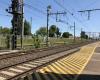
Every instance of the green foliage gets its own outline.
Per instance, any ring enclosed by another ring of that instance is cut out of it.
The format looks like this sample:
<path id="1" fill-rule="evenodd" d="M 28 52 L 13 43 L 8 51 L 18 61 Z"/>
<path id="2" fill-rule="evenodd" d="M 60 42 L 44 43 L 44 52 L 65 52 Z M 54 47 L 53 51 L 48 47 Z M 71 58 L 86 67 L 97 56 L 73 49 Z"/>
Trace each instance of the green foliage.
<path id="1" fill-rule="evenodd" d="M 88 35 L 85 35 L 85 39 L 88 39 Z"/>
<path id="2" fill-rule="evenodd" d="M 53 37 L 57 36 L 57 37 L 61 36 L 61 33 L 59 28 L 55 25 L 51 25 L 49 29 L 49 37 Z"/>
<path id="3" fill-rule="evenodd" d="M 30 23 L 26 20 L 25 19 L 24 26 L 24 35 L 31 35 L 31 27 Z"/>
<path id="4" fill-rule="evenodd" d="M 30 23 L 26 20 L 25 19 L 24 26 L 24 35 L 31 35 L 31 27 Z M 2 28 L 4 27 L 0 26 L 0 34 L 8 34 L 12 33 L 12 27 L 11 29 L 6 27 Z M 19 31 L 18 35 L 20 33 Z"/>
<path id="5" fill-rule="evenodd" d="M 43 37 L 47 35 L 47 28 L 45 27 L 40 27 L 40 29 L 36 31 L 36 35 L 38 35 L 43 36 Z"/>
<path id="6" fill-rule="evenodd" d="M 57 30 L 56 25 L 52 25 L 51 27 L 50 25 L 49 33 L 49 37 L 55 37 L 55 34 Z"/>
<path id="7" fill-rule="evenodd" d="M 49 32 L 49 37 L 56 37 L 57 35 L 57 37 L 61 36 L 61 33 L 59 28 L 57 27 L 55 26 L 57 25 L 52 25 L 51 27 L 50 25 Z M 41 27 L 36 31 L 36 35 L 39 35 L 43 37 L 47 35 L 47 28 L 45 27 Z"/>
<path id="8" fill-rule="evenodd" d="M 57 38 L 61 36 L 61 33 L 59 28 L 57 26 L 56 32 Z"/>
<path id="9" fill-rule="evenodd" d="M 68 37 L 73 35 L 68 32 L 64 32 L 62 36 L 64 38 L 70 38 Z"/>
<path id="10" fill-rule="evenodd" d="M 82 31 L 81 34 L 81 38 L 88 39 L 88 35 L 86 35 L 85 31 Z"/>
<path id="11" fill-rule="evenodd" d="M 1 25 L 0 28 L 0 34 L 4 34 L 4 35 L 6 34 L 10 34 L 11 30 L 10 28 L 4 27 L 4 29 Z"/>
<path id="12" fill-rule="evenodd" d="M 34 38 L 34 44 L 35 48 L 40 48 L 40 41 L 38 37 L 39 36 L 34 36 L 33 40 Z"/>

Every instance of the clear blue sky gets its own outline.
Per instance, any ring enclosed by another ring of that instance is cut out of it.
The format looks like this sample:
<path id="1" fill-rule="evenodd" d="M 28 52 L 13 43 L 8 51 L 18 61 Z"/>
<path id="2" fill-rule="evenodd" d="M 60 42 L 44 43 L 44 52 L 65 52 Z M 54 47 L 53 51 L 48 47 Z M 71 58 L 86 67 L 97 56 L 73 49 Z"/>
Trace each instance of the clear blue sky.
<path id="1" fill-rule="evenodd" d="M 87 20 L 87 15 L 86 13 L 81 16 L 80 13 L 76 12 L 80 10 L 100 8 L 100 0 L 56 0 L 62 5 L 72 13 L 74 13 L 75 18 L 73 18 L 68 12 L 66 16 L 61 16 L 60 19 L 65 20 L 65 21 L 70 23 L 72 26 L 75 20 L 76 24 L 76 30 L 77 36 L 80 32 L 81 27 L 82 28 L 86 31 L 93 32 L 100 32 L 100 11 L 96 11 L 92 12 L 91 17 L 91 19 L 89 20 Z M 28 19 L 26 20 L 31 21 L 30 19 L 32 16 L 33 21 L 32 22 L 32 33 L 33 33 L 42 26 L 46 26 L 46 15 L 44 15 L 37 11 L 32 8 L 30 8 L 26 6 L 24 8 L 25 13 L 24 15 L 25 19 Z M 49 5 L 53 6 L 52 7 L 52 12 L 62 11 L 66 11 L 54 2 L 56 1 L 54 0 L 24 0 L 24 3 L 28 4 L 39 9 L 40 10 L 44 12 L 46 12 L 46 7 Z M 10 15 L 4 10 L 10 5 L 11 1 L 12 0 L 0 0 L 0 26 L 9 27 L 11 27 L 11 23 L 10 22 L 12 17 L 4 16 L 5 15 Z M 73 32 L 73 30 L 69 28 L 69 26 L 65 24 L 61 23 L 57 23 L 54 18 L 50 18 L 50 22 L 49 25 L 55 24 L 56 25 L 60 28 L 61 32 L 63 32 L 68 31 Z M 53 17 L 55 17 L 54 15 Z M 1 15 L 2 14 L 4 15 Z"/>

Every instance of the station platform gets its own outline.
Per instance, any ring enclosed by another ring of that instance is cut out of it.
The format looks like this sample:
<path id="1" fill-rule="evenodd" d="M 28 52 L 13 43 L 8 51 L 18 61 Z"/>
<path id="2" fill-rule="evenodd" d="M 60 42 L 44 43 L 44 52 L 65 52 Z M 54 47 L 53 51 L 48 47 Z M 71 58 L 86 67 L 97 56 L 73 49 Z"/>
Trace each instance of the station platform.
<path id="1" fill-rule="evenodd" d="M 80 75 L 78 79 L 79 80 L 100 80 L 100 45 L 98 45 L 94 52 L 94 53 L 91 59 L 86 66 Z"/>
<path id="2" fill-rule="evenodd" d="M 73 55 L 65 56 L 65 57 L 50 64 L 40 69 L 33 73 L 35 74 L 31 75 L 35 77 L 33 78 L 36 80 L 100 80 L 100 56 L 99 56 L 100 54 L 96 52 L 98 50 L 94 50 L 99 46 L 100 42 L 95 43 L 91 44 L 81 47 L 83 48 L 79 49 L 81 50 L 72 54 Z"/>

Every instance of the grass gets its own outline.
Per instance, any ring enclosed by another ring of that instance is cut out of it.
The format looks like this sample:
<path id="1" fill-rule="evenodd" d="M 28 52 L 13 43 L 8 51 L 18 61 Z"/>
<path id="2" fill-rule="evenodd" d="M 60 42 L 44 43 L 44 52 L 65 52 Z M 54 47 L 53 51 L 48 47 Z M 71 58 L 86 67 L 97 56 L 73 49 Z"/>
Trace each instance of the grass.
<path id="1" fill-rule="evenodd" d="M 68 45 L 66 44 L 74 44 L 74 43 L 73 39 L 63 38 L 49 38 L 49 42 L 50 46 L 55 46 L 64 44 Z M 30 48 L 34 48 L 34 43 L 35 43 L 34 39 L 27 39 L 27 38 L 23 40 L 23 45 L 26 49 L 27 47 Z M 0 47 L 6 47 L 6 39 L 2 38 L 0 40 Z M 42 40 L 44 39 L 42 37 L 40 40 L 40 48 L 46 47 L 46 43 Z M 17 46 L 20 46 L 20 39 L 18 39 L 17 42 Z M 78 39 L 76 39 L 75 43 L 78 43 L 82 41 Z M 85 41 L 84 39 L 83 41 Z"/>

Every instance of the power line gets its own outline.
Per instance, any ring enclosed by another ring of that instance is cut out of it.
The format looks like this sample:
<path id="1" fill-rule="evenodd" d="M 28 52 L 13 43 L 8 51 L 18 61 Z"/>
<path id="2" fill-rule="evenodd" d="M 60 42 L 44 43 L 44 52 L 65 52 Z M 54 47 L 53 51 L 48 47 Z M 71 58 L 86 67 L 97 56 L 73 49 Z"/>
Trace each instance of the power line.
<path id="1" fill-rule="evenodd" d="M 13 17 L 11 15 L 7 15 L 3 14 L 0 13 L 0 15 L 8 17 Z"/>
<path id="2" fill-rule="evenodd" d="M 67 9 L 63 6 L 56 0 L 53 1 L 57 4 L 69 13 L 69 14 L 73 15 L 73 13 L 72 13 Z"/>
<path id="3" fill-rule="evenodd" d="M 88 20 L 90 20 L 90 13 L 93 11 L 100 11 L 100 9 L 89 9 L 87 10 L 77 11 L 81 13 L 86 12 L 88 13 Z"/>
<path id="4" fill-rule="evenodd" d="M 42 13 L 42 14 L 46 15 L 46 13 L 39 9 L 28 4 L 24 3 L 24 6 L 26 6 L 37 11 L 38 12 Z"/>
<path id="5" fill-rule="evenodd" d="M 37 8 L 32 6 L 29 4 L 24 3 L 24 6 L 26 6 L 30 9 L 32 10 L 33 9 L 38 12 L 44 15 L 48 15 L 46 13 L 41 10 Z M 52 19 L 56 19 L 52 16 L 51 17 Z"/>
<path id="6" fill-rule="evenodd" d="M 75 16 L 74 15 L 73 13 L 72 13 L 62 5 L 61 6 L 61 2 L 60 4 L 57 0 L 54 0 L 55 3 L 59 5 L 59 6 L 65 10 L 76 20 L 80 23 L 81 23 L 81 25 L 85 27 L 83 23 L 80 21 L 82 20 L 80 20 Z"/>

